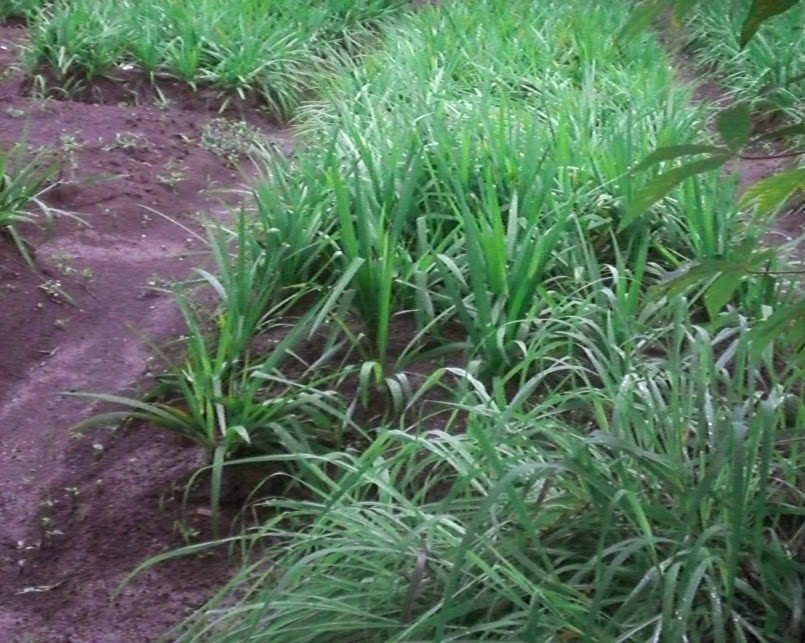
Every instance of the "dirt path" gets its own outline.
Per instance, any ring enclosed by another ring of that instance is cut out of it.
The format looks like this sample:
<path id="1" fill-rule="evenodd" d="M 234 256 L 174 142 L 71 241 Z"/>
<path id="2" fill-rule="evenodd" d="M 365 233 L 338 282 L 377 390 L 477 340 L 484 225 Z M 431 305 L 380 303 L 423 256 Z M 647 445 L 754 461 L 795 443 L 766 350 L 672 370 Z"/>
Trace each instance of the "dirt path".
<path id="1" fill-rule="evenodd" d="M 59 217 L 49 238 L 27 228 L 26 236 L 37 240 L 37 272 L 30 271 L 9 238 L 0 237 L 0 641 L 151 642 L 207 597 L 227 575 L 230 564 L 222 557 L 191 557 L 148 572 L 114 597 L 120 581 L 144 558 L 183 543 L 182 532 L 206 529 L 208 518 L 201 513 L 182 513 L 170 489 L 203 463 L 199 450 L 169 435 L 145 428 L 114 432 L 100 429 L 75 438 L 67 429 L 98 409 L 91 401 L 58 394 L 65 391 L 128 392 L 145 380 L 151 351 L 138 332 L 160 343 L 180 336 L 184 327 L 171 297 L 153 288 L 186 277 L 204 258 L 204 245 L 180 226 L 200 231 L 199 214 L 212 218 L 228 214 L 216 189 L 233 188 L 242 182 L 223 157 L 199 146 L 205 126 L 217 116 L 203 100 L 179 92 L 170 104 L 119 105 L 126 92 L 87 102 L 41 100 L 25 97 L 25 78 L 8 72 L 0 80 L 0 150 L 18 142 L 27 130 L 30 151 L 43 146 L 62 159 L 64 182 L 46 197 L 50 205 L 80 214 L 86 224 Z M 23 30 L 0 27 L 0 69 L 7 69 Z M 250 119 L 288 152 L 291 137 L 252 112 Z M 90 183 L 85 179 L 106 175 L 116 178 Z"/>

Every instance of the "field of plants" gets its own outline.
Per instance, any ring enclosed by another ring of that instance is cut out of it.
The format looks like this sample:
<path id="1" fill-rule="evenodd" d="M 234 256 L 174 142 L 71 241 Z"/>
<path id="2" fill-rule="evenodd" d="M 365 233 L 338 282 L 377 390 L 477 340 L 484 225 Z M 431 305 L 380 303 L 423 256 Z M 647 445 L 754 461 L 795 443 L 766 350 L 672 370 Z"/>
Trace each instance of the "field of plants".
<path id="1" fill-rule="evenodd" d="M 781 19 L 770 21 L 742 51 L 738 37 L 745 11 L 724 11 L 722 7 L 708 3 L 702 5 L 701 9 L 686 28 L 685 40 L 702 68 L 708 70 L 738 98 L 755 102 L 758 110 L 781 111 L 793 119 L 802 119 L 805 112 L 805 85 L 801 82 L 791 82 L 803 73 L 801 52 L 805 44 L 805 35 L 801 26 L 805 20 L 805 5 L 798 3 Z"/>
<path id="2" fill-rule="evenodd" d="M 224 546 L 243 564 L 205 605 L 177 623 L 167 640 L 231 642 L 575 641 L 784 642 L 804 639 L 805 522 L 802 365 L 783 341 L 752 344 L 751 328 L 799 298 L 796 268 L 769 251 L 762 270 L 696 279 L 698 264 L 733 266 L 757 249 L 772 223 L 738 200 L 738 176 L 710 172 L 691 177 L 660 199 L 647 199 L 643 188 L 676 161 L 633 171 L 656 148 L 714 141 L 710 106 L 692 101 L 693 88 L 677 81 L 672 57 L 653 30 L 618 38 L 635 7 L 628 0 L 475 0 L 418 4 L 389 0 L 136 2 L 10 0 L 0 5 L 0 16 L 26 16 L 30 34 L 23 59 L 34 93 L 81 95 L 102 78 L 170 82 L 222 93 L 223 104 L 254 99 L 266 117 L 293 125 L 297 151 L 290 156 L 250 147 L 259 175 L 232 222 L 209 222 L 204 233 L 212 262 L 175 290 L 187 332 L 162 355 L 167 370 L 147 397 L 126 397 L 115 390 L 78 393 L 112 407 L 72 427 L 81 431 L 135 420 L 141 432 L 169 431 L 192 441 L 206 455 L 211 542 L 197 541 L 147 560 L 138 572 Z M 754 100 L 761 88 L 804 73 L 803 6 L 776 18 L 742 51 L 736 37 L 749 1 L 703 4 L 677 34 L 694 60 L 738 99 Z M 785 124 L 803 118 L 802 83 L 767 91 L 755 104 Z M 223 509 L 226 486 L 244 471 L 258 474 L 234 533 Z M 10 225 L 28 215 L 15 204 Z"/>

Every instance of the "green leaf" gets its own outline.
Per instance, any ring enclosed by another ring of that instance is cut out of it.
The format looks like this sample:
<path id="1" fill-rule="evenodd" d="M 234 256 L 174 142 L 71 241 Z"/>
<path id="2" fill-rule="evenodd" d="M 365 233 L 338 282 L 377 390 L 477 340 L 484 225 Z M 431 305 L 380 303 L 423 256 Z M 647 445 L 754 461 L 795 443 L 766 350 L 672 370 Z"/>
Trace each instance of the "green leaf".
<path id="1" fill-rule="evenodd" d="M 733 297 L 741 282 L 741 275 L 734 272 L 726 272 L 718 277 L 710 286 L 705 293 L 704 298 L 705 306 L 711 319 L 715 319 L 720 312 L 729 302 Z"/>
<path id="2" fill-rule="evenodd" d="M 629 210 L 619 226 L 620 231 L 633 223 L 647 210 L 666 196 L 684 180 L 693 176 L 720 168 L 725 164 L 729 157 L 725 155 L 720 155 L 689 163 L 666 172 L 655 177 L 638 192 Z"/>
<path id="3" fill-rule="evenodd" d="M 801 315 L 796 318 L 792 324 L 787 330 L 785 337 L 785 341 L 797 352 L 800 353 L 800 360 L 803 358 L 802 350 L 805 346 L 805 315 Z"/>
<path id="4" fill-rule="evenodd" d="M 632 172 L 636 172 L 646 169 L 651 166 L 661 162 L 675 159 L 684 156 L 702 154 L 729 154 L 730 150 L 726 148 L 702 144 L 688 144 L 684 145 L 678 145 L 659 148 L 650 154 L 640 163 L 632 169 Z"/>
<path id="5" fill-rule="evenodd" d="M 767 319 L 756 324 L 745 336 L 744 341 L 748 344 L 753 355 L 759 356 L 770 343 L 781 337 L 785 338 L 784 334 L 792 323 L 805 323 L 805 300 L 801 300 L 796 304 L 785 306 L 774 313 Z"/>
<path id="6" fill-rule="evenodd" d="M 730 149 L 736 151 L 745 146 L 749 140 L 752 128 L 751 117 L 751 110 L 747 104 L 739 104 L 723 110 L 719 114 L 717 120 L 717 129 L 720 135 Z"/>
<path id="7" fill-rule="evenodd" d="M 754 202 L 759 215 L 768 215 L 780 208 L 797 192 L 805 190 L 805 167 L 773 175 L 761 180 L 746 190 L 739 203 L 743 208 Z"/>
<path id="8" fill-rule="evenodd" d="M 737 260 L 716 259 L 701 263 L 692 264 L 668 274 L 662 282 L 652 287 L 649 291 L 649 299 L 654 300 L 664 297 L 672 298 L 681 295 L 690 287 L 712 281 L 705 293 L 705 304 L 711 316 L 715 316 L 729 301 L 745 275 L 755 268 L 766 255 L 753 254 L 750 248 L 747 252 L 748 259 L 743 257 Z M 736 250 L 736 256 L 741 256 L 740 252 Z"/>
<path id="9" fill-rule="evenodd" d="M 250 445 L 251 443 L 251 439 L 248 431 L 245 426 L 237 425 L 229 428 L 230 433 L 238 436 L 245 444 Z"/>
<path id="10" fill-rule="evenodd" d="M 649 299 L 654 300 L 664 297 L 672 298 L 681 294 L 693 285 L 707 281 L 719 275 L 722 271 L 718 266 L 711 263 L 706 263 L 687 266 L 670 274 L 659 284 L 652 287 L 649 292 Z"/>
<path id="11" fill-rule="evenodd" d="M 754 0 L 748 14 L 742 26 L 740 37 L 740 47 L 743 48 L 752 38 L 755 35 L 762 24 L 773 16 L 780 14 L 796 6 L 799 0 Z"/>
<path id="12" fill-rule="evenodd" d="M 618 39 L 630 39 L 643 32 L 654 22 L 671 3 L 674 0 L 653 0 L 645 2 L 636 8 L 631 14 L 628 20 L 618 35 Z"/>
<path id="13" fill-rule="evenodd" d="M 226 447 L 220 444 L 213 453 L 213 460 L 211 470 L 210 508 L 212 513 L 212 529 L 214 538 L 218 538 L 219 529 L 220 505 L 224 462 L 226 455 Z"/>

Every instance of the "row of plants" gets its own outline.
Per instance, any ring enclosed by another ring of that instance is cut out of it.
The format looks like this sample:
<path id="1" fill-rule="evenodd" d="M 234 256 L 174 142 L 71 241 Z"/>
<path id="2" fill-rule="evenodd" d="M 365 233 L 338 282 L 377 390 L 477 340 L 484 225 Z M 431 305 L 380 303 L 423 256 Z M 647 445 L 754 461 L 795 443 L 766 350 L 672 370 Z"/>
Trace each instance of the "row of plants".
<path id="1" fill-rule="evenodd" d="M 705 131 L 702 112 L 674 81 L 670 60 L 651 34 L 615 41 L 634 6 L 625 0 L 592 7 L 582 0 L 445 1 L 384 26 L 380 47 L 316 82 L 321 101 L 305 105 L 299 118 L 300 151 L 295 159 L 266 157 L 266 179 L 254 188 L 255 210 L 243 211 L 234 227 L 211 226 L 209 238 L 218 269 L 197 276 L 219 305 L 211 318 L 194 288 L 178 294 L 188 326 L 184 357 L 169 370 L 159 391 L 145 401 L 102 396 L 123 409 L 90 422 L 135 417 L 195 439 L 211 456 L 213 510 L 217 508 L 226 471 L 247 464 L 265 466 L 268 481 L 284 481 L 284 493 L 263 499 L 258 488 L 251 509 L 260 519 L 234 540 L 244 551 L 244 567 L 220 593 L 173 634 L 178 640 L 255 641 L 559 640 L 788 641 L 803 637 L 801 601 L 804 558 L 801 368 L 775 360 L 774 346 L 751 352 L 743 340 L 752 322 L 793 298 L 793 287 L 767 274 L 747 276 L 730 289 L 663 287 L 692 261 L 738 259 L 764 232 L 734 206 L 735 181 L 699 174 L 647 208 L 633 208 L 647 178 L 629 171 L 654 148 L 692 141 Z M 167 556 L 201 550 L 207 542 Z"/>
<path id="2" fill-rule="evenodd" d="M 301 100 L 309 96 L 317 76 L 335 56 L 355 55 L 381 24 L 410 7 L 408 0 L 324 0 L 299 4 L 290 0 L 239 0 L 225 3 L 218 0 L 191 0 L 147 1 L 124 0 L 112 3 L 99 0 L 59 0 L 52 2 L 21 2 L 15 0 L 0 10 L 0 16 L 24 15 L 31 34 L 26 46 L 26 64 L 41 91 L 54 88 L 71 95 L 97 78 L 135 71 L 151 81 L 173 77 L 192 86 L 213 86 L 228 96 L 256 95 L 273 115 L 281 119 L 290 119 Z"/>
<path id="3" fill-rule="evenodd" d="M 706 136 L 692 145 L 673 145 L 656 148 L 635 170 L 666 165 L 665 169 L 642 188 L 631 213 L 632 218 L 665 197 L 677 186 L 696 175 L 721 172 L 737 161 L 739 166 L 756 162 L 771 163 L 778 169 L 747 188 L 741 196 L 740 207 L 751 208 L 758 217 L 771 217 L 782 212 L 796 216 L 805 186 L 802 139 L 805 134 L 801 98 L 803 83 L 801 44 L 805 4 L 798 0 L 770 3 L 763 0 L 737 0 L 717 7 L 702 0 L 647 0 L 638 4 L 622 33 L 628 37 L 665 15 L 662 31 L 667 37 L 670 27 L 684 27 L 680 30 L 671 30 L 693 54 L 701 72 L 718 72 L 715 81 L 727 87 L 728 93 L 717 97 L 713 129 L 715 136 Z M 771 250 L 744 240 L 737 240 L 740 250 L 720 257 L 699 259 L 674 277 L 666 290 L 671 291 L 702 284 L 711 315 L 716 315 L 742 285 L 747 275 L 776 274 L 768 263 Z M 801 358 L 805 333 L 805 302 L 801 298 L 777 306 L 755 324 L 746 341 L 759 353 L 772 342 L 784 342 L 797 358 Z M 796 258 L 800 239 L 793 239 L 785 248 Z M 787 274 L 800 274 L 797 266 Z"/>
<path id="4" fill-rule="evenodd" d="M 798 2 L 779 3 L 792 7 L 764 22 L 763 28 L 744 47 L 741 42 L 741 28 L 750 7 L 751 0 L 732 0 L 726 3 L 701 3 L 686 22 L 683 32 L 685 41 L 692 51 L 695 60 L 703 70 L 712 73 L 736 99 L 753 103 L 757 110 L 782 112 L 789 120 L 802 121 L 805 116 L 805 53 L 805 4 Z"/>
<path id="5" fill-rule="evenodd" d="M 44 162 L 44 155 L 31 159 L 28 154 L 26 139 L 14 145 L 0 150 L 0 232 L 8 234 L 30 263 L 32 258 L 24 241 L 18 232 L 17 227 L 20 223 L 34 221 L 37 217 L 37 213 L 44 213 L 48 219 L 53 212 L 41 198 L 58 171 L 58 167 Z M 24 17 L 27 13 L 40 8 L 43 0 L 1 0 L 0 5 L 0 21 L 11 18 Z"/>
<path id="6" fill-rule="evenodd" d="M 374 37 L 380 25 L 409 7 L 407 0 L 329 0 L 305 4 L 303 8 L 289 0 L 222 2 L 218 0 L 155 2 L 100 2 L 96 0 L 1 0 L 0 19 L 25 18 L 31 35 L 23 44 L 25 65 L 39 91 L 52 92 L 56 89 L 68 95 L 103 77 L 135 72 L 154 82 L 168 77 L 181 79 L 194 86 L 209 85 L 218 88 L 224 96 L 257 95 L 273 117 L 290 118 L 303 98 L 309 98 L 320 74 L 338 58 L 356 55 L 363 43 Z M 11 148 L 0 152 L 0 228 L 12 238 L 29 263 L 33 263 L 32 253 L 18 231 L 20 223 L 50 222 L 58 210 L 48 206 L 43 196 L 58 179 L 58 167 L 43 154 L 31 154 L 24 139 Z"/>

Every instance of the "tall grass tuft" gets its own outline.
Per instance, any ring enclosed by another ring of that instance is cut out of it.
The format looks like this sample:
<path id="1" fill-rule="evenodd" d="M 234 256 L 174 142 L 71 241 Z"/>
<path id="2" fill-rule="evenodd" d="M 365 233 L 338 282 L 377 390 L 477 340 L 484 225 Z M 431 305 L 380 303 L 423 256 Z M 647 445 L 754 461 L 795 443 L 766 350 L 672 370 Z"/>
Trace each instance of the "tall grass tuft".
<path id="1" fill-rule="evenodd" d="M 44 4 L 41 9 L 28 14 L 31 34 L 27 58 L 30 69 L 38 74 L 40 84 L 69 90 L 101 76 L 115 76 L 122 68 L 139 70 L 153 81 L 165 77 L 179 79 L 194 87 L 201 85 L 216 87 L 229 96 L 257 96 L 275 117 L 288 120 L 314 87 L 314 80 L 326 65 L 329 52 L 335 48 L 356 52 L 378 26 L 407 7 L 403 0 L 330 0 L 300 4 L 286 0 L 238 0 L 232 3 L 215 0 L 148 2 L 125 0 L 112 4 L 95 0 L 70 0 Z"/>
<path id="2" fill-rule="evenodd" d="M 44 200 L 45 195 L 57 181 L 59 170 L 59 164 L 51 159 L 47 151 L 41 151 L 31 156 L 28 144 L 27 129 L 21 140 L 9 149 L 0 152 L 0 232 L 8 233 L 29 265 L 33 265 L 33 259 L 28 246 L 18 230 L 19 225 L 25 223 L 38 224 L 40 219 L 44 218 L 46 223 L 50 223 L 58 210 L 47 205 Z"/>

